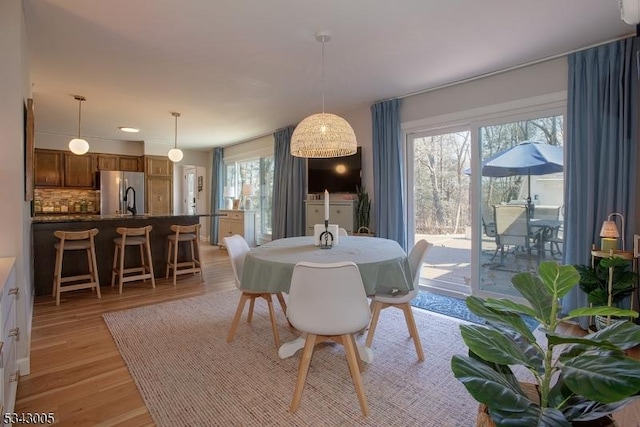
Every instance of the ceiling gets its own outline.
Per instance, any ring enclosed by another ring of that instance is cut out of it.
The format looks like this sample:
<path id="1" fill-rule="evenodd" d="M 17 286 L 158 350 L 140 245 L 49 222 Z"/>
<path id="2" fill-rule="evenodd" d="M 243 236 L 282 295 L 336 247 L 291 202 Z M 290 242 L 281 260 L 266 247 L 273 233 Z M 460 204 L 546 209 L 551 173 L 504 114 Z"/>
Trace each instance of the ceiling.
<path id="1" fill-rule="evenodd" d="M 82 106 L 82 137 L 142 141 L 172 146 L 174 142 L 174 111 L 182 113 L 178 123 L 178 144 L 181 148 L 207 150 L 213 147 L 249 140 L 297 122 L 322 108 L 322 65 L 321 45 L 314 37 L 319 30 L 329 32 L 332 40 L 325 45 L 325 110 L 339 114 L 367 107 L 376 101 L 417 92 L 586 47 L 635 33 L 635 28 L 621 21 L 617 0 L 448 0 L 293 0 L 24 0 L 28 49 L 36 115 L 36 132 L 72 136 L 77 133 L 78 103 L 72 96 L 81 95 L 88 99 Z M 139 134 L 126 134 L 116 129 L 121 125 L 141 128 Z"/>

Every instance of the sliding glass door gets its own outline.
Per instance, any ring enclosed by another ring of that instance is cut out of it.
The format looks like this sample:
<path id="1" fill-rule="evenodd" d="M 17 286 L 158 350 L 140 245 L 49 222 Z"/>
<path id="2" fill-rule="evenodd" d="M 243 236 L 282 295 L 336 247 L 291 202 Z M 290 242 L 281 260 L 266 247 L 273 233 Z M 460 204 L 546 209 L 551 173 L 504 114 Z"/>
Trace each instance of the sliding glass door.
<path id="1" fill-rule="evenodd" d="M 516 272 L 535 271 L 543 260 L 561 260 L 564 216 L 563 175 L 564 107 L 545 108 L 531 108 L 519 114 L 493 114 L 489 117 L 470 117 L 467 125 L 451 127 L 434 124 L 433 129 L 406 133 L 407 220 L 410 245 L 423 238 L 434 244 L 427 257 L 421 273 L 420 285 L 427 290 L 459 296 L 472 294 L 484 296 L 505 297 L 518 300 L 520 296 L 510 282 Z M 503 170 L 485 168 L 486 163 L 526 141 L 532 158 L 516 153 L 514 159 L 507 158 Z M 551 151 L 550 158 L 539 160 L 534 150 Z M 538 161 L 549 164 L 539 168 Z M 522 170 L 527 161 L 534 162 Z"/>

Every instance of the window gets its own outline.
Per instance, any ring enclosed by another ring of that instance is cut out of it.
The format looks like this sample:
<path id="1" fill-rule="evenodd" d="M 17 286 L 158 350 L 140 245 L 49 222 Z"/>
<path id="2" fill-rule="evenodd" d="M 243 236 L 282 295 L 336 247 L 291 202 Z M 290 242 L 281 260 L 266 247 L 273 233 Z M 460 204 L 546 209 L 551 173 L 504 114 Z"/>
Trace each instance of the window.
<path id="1" fill-rule="evenodd" d="M 248 207 L 256 212 L 256 235 L 258 244 L 271 239 L 272 227 L 271 222 L 274 163 L 273 155 L 247 160 L 241 160 L 225 163 L 225 187 L 233 188 L 241 209 Z"/>

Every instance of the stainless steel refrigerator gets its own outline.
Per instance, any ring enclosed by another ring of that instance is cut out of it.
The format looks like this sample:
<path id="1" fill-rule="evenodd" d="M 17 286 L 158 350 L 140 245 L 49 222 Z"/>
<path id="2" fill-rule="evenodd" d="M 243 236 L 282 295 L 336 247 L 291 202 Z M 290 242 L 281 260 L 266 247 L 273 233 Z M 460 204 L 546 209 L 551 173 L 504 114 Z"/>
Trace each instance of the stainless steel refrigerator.
<path id="1" fill-rule="evenodd" d="M 99 175 L 100 185 L 100 214 L 105 215 L 121 214 L 130 215 L 141 215 L 146 212 L 144 202 L 144 172 L 101 171 Z"/>

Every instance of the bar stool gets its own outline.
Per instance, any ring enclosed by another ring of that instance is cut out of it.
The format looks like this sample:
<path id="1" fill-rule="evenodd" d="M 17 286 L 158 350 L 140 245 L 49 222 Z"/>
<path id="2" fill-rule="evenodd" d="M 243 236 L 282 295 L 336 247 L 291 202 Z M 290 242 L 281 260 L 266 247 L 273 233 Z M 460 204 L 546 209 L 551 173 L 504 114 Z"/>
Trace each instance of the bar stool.
<path id="1" fill-rule="evenodd" d="M 173 285 L 176 286 L 176 279 L 177 275 L 191 273 L 193 274 L 200 273 L 201 281 L 203 281 L 202 269 L 200 260 L 199 231 L 201 226 L 199 223 L 194 225 L 171 225 L 170 228 L 175 234 L 167 235 L 168 243 L 168 250 L 166 274 L 168 280 L 171 269 L 173 272 Z M 189 261 L 178 262 L 179 242 L 189 242 L 191 257 Z"/>
<path id="2" fill-rule="evenodd" d="M 54 279 L 52 296 L 56 296 L 56 305 L 60 305 L 60 293 L 64 292 L 88 288 L 95 289 L 99 300 L 101 297 L 96 258 L 94 237 L 98 234 L 98 229 L 94 228 L 93 229 L 80 231 L 55 231 L 54 236 L 61 240 L 54 244 L 56 251 L 56 258 L 54 270 Z M 65 251 L 75 251 L 82 250 L 86 251 L 89 273 L 87 274 L 62 277 L 62 265 Z M 81 282 L 63 286 L 61 284 L 69 282 Z"/>
<path id="3" fill-rule="evenodd" d="M 119 294 L 122 294 L 123 284 L 127 282 L 150 279 L 152 283 L 152 288 L 155 288 L 155 282 L 150 244 L 150 238 L 149 234 L 152 229 L 151 225 L 138 228 L 117 227 L 116 232 L 122 236 L 114 239 L 115 245 L 111 286 L 114 287 L 116 276 L 118 277 L 119 289 Z M 133 267 L 125 268 L 125 250 L 127 246 L 139 246 L 141 265 L 137 267 Z"/>

